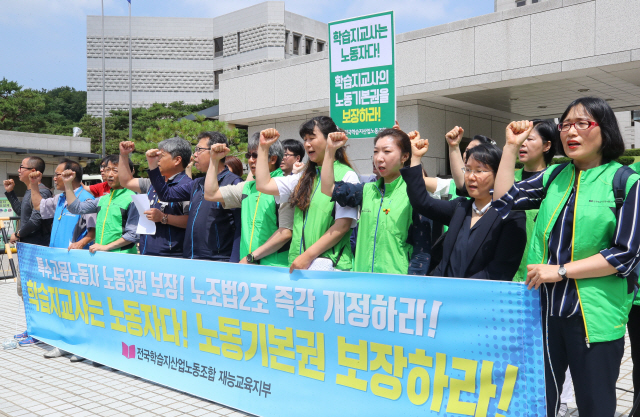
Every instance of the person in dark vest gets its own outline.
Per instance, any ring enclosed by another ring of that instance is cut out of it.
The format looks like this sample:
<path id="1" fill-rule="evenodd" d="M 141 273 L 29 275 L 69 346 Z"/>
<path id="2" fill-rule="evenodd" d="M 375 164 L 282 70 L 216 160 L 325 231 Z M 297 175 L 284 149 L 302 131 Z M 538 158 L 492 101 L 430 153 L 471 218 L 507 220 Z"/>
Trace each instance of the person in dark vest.
<path id="1" fill-rule="evenodd" d="M 165 181 L 155 161 L 149 159 L 149 178 L 160 199 L 167 202 L 173 202 L 190 201 L 189 212 L 183 247 L 183 257 L 190 259 L 199 259 L 228 262 L 239 262 L 241 223 L 240 209 L 225 209 L 221 203 L 207 201 L 204 197 L 204 188 L 205 176 L 170 187 Z M 219 132 L 202 132 L 198 137 L 198 143 L 195 149 L 195 167 L 201 172 L 207 172 L 210 161 L 209 153 L 212 145 L 220 143 L 228 147 L 228 141 L 225 135 Z M 241 178 L 231 172 L 225 165 L 223 159 L 218 162 L 218 174 L 217 179 L 220 186 L 232 185 L 241 182 Z M 160 151 L 151 149 L 147 152 L 148 156 Z"/>
<path id="2" fill-rule="evenodd" d="M 140 237 L 140 252 L 143 255 L 177 257 L 182 257 L 184 237 L 188 219 L 188 201 L 176 202 L 166 202 L 160 199 L 149 178 L 134 178 L 128 164 L 129 156 L 135 149 L 135 143 L 128 141 L 119 143 L 120 155 L 118 172 L 119 180 L 123 187 L 138 193 L 147 194 L 151 208 L 143 213 L 149 220 L 156 223 L 156 232 L 152 235 L 144 235 Z M 157 151 L 153 151 L 146 157 L 151 164 L 156 164 L 168 187 L 172 187 L 192 181 L 183 171 L 191 159 L 191 146 L 184 138 L 175 137 L 159 142 Z"/>

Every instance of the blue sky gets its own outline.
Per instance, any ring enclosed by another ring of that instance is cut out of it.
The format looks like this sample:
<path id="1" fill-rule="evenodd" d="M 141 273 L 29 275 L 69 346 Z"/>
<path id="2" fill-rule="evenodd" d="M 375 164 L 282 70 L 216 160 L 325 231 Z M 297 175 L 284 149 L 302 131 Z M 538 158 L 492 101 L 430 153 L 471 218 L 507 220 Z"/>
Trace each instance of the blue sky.
<path id="1" fill-rule="evenodd" d="M 0 14 L 0 38 L 2 46 L 0 53 L 0 76 L 15 81 L 27 88 L 50 89 L 67 85 L 80 90 L 86 90 L 86 15 L 101 15 L 101 0 L 2 0 L 2 10 Z M 493 12 L 494 0 L 405 0 L 393 2 L 386 0 L 291 0 L 285 2 L 285 9 L 324 22 L 393 9 L 396 14 L 396 32 L 401 33 L 464 19 Z M 214 17 L 261 2 L 254 0 L 133 0 L 132 16 L 183 17 Z M 126 0 L 105 0 L 105 15 L 128 15 L 128 4 Z"/>

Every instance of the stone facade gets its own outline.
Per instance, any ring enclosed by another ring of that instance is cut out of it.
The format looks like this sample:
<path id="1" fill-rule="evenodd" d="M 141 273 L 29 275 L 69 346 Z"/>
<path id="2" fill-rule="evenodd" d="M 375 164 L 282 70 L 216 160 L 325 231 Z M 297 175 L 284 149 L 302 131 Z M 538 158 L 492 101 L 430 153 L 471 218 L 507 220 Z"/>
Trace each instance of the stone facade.
<path id="1" fill-rule="evenodd" d="M 266 2 L 215 18 L 158 18 L 136 17 L 132 19 L 131 53 L 132 57 L 132 101 L 134 107 L 148 107 L 155 102 L 183 101 L 188 104 L 199 104 L 201 100 L 218 98 L 218 87 L 215 82 L 216 75 L 226 72 L 232 72 L 266 63 L 279 61 L 289 57 L 285 43 L 287 31 L 293 31 L 307 37 L 324 42 L 327 37 L 328 25 L 285 11 L 283 2 Z M 129 105 L 129 44 L 128 17 L 105 17 L 105 107 L 107 111 L 114 109 L 126 109 Z M 87 112 L 98 117 L 102 114 L 102 53 L 101 20 L 100 16 L 88 16 L 87 23 Z M 222 37 L 222 53 L 216 53 L 215 41 Z"/>

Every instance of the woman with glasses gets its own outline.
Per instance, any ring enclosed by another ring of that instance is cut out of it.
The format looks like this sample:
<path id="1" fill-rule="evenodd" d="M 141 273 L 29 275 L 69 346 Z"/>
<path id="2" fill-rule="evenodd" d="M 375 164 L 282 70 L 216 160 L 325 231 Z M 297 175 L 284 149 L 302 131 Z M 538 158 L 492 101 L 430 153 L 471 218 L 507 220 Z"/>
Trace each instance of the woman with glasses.
<path id="1" fill-rule="evenodd" d="M 570 158 L 572 162 L 548 169 L 543 173 L 515 184 L 513 166 L 520 149 L 534 127 L 530 121 L 512 122 L 507 128 L 506 143 L 495 186 L 494 205 L 503 215 L 510 216 L 514 209 L 539 209 L 538 215 L 529 248 L 527 282 L 529 288 L 542 288 L 541 299 L 546 338 L 545 364 L 547 416 L 556 416 L 561 388 L 567 366 L 572 374 L 577 405 L 581 416 L 613 417 L 616 409 L 616 384 L 624 348 L 625 325 L 633 299 L 634 270 L 639 261 L 640 235 L 636 223 L 638 208 L 638 175 L 614 161 L 624 150 L 624 143 L 613 111 L 605 101 L 598 98 L 589 97 L 576 100 L 569 105 L 560 119 L 559 129 L 562 147 L 557 150 Z"/>
<path id="2" fill-rule="evenodd" d="M 430 275 L 449 277 L 484 279 L 510 281 L 517 270 L 526 244 L 525 215 L 519 211 L 502 218 L 492 206 L 491 192 L 502 153 L 495 145 L 485 143 L 474 147 L 466 152 L 465 168 L 461 169 L 464 175 L 464 184 L 471 199 L 460 197 L 450 201 L 437 200 L 430 196 L 425 185 L 420 161 L 428 149 L 424 142 L 415 138 L 412 142 L 411 167 L 401 169 L 401 174 L 407 185 L 407 193 L 414 210 L 426 217 L 449 226 L 448 233 L 444 239 L 442 260 Z"/>
<path id="3" fill-rule="evenodd" d="M 290 271 L 297 269 L 352 270 L 353 255 L 350 245 L 350 232 L 358 216 L 357 209 L 331 202 L 329 197 L 323 194 L 320 189 L 320 176 L 329 134 L 339 131 L 332 119 L 326 116 L 319 116 L 308 121 L 300 127 L 300 135 L 303 139 L 309 160 L 303 173 L 284 177 L 271 178 L 268 169 L 268 151 L 271 145 L 277 141 L 279 134 L 275 129 L 267 129 L 260 138 L 256 168 L 256 189 L 263 193 L 276 196 L 281 204 L 287 202 L 295 208 L 292 240 L 289 255 Z M 345 151 L 343 147 L 337 151 L 334 166 L 335 181 L 359 183 L 358 177 L 352 168 Z"/>
<path id="4" fill-rule="evenodd" d="M 277 204 L 273 196 L 264 194 L 256 190 L 256 182 L 252 179 L 236 184 L 220 187 L 217 178 L 217 173 L 215 169 L 220 160 L 228 159 L 229 148 L 223 144 L 216 144 L 211 147 L 210 155 L 211 159 L 205 181 L 205 200 L 222 204 L 226 209 L 241 208 L 241 220 L 240 263 L 253 263 L 273 266 L 288 267 L 288 255 L 293 219 L 293 209 L 287 204 Z M 280 142 L 276 142 L 269 149 L 269 169 L 271 178 L 283 177 L 283 171 L 279 168 L 283 155 L 283 148 Z M 260 133 L 258 131 L 249 138 L 246 156 L 251 176 L 255 176 L 257 155 Z"/>

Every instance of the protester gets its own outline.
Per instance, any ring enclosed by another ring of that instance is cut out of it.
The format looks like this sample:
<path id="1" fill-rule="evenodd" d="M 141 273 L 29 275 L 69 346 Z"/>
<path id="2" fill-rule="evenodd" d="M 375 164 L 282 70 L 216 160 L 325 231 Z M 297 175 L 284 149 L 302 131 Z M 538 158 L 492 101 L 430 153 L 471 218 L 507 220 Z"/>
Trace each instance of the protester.
<path id="1" fill-rule="evenodd" d="M 494 203 L 502 215 L 510 216 L 510 209 L 540 209 L 529 248 L 527 283 L 530 288 L 543 288 L 541 296 L 546 339 L 545 356 L 547 416 L 555 416 L 558 410 L 559 391 L 563 384 L 565 371 L 568 366 L 572 374 L 579 413 L 582 417 L 597 416 L 614 416 L 616 407 L 616 384 L 624 349 L 625 327 L 633 299 L 632 287 L 638 277 L 630 277 L 640 259 L 636 257 L 640 249 L 640 234 L 634 224 L 638 209 L 638 174 L 629 175 L 620 192 L 626 196 L 617 209 L 614 179 L 621 165 L 613 161 L 624 152 L 624 143 L 614 113 L 605 100 L 588 97 L 576 100 L 569 105 L 560 119 L 559 129 L 562 147 L 557 150 L 571 159 L 571 163 L 560 165 L 515 184 L 513 167 L 520 148 L 533 129 L 533 123 L 528 121 L 513 122 L 507 127 L 505 148 L 495 186 Z"/>
<path id="2" fill-rule="evenodd" d="M 215 168 L 220 160 L 224 159 L 229 150 L 224 144 L 216 144 L 212 146 L 210 154 L 211 158 L 205 181 L 205 197 L 207 201 L 219 202 L 226 208 L 241 208 L 241 228 L 240 263 L 255 263 L 266 265 L 285 267 L 289 266 L 288 259 L 289 245 L 292 235 L 291 231 L 293 224 L 293 208 L 288 204 L 277 205 L 274 197 L 258 192 L 254 180 L 239 183 L 235 185 L 230 185 L 219 187 Z M 274 178 L 283 176 L 283 171 L 279 168 L 284 151 L 280 142 L 275 142 L 269 149 L 269 163 L 270 176 Z M 246 156 L 251 174 L 255 173 L 260 133 L 256 133 L 249 139 Z"/>
<path id="3" fill-rule="evenodd" d="M 500 162 L 501 152 L 495 145 L 481 144 L 468 151 L 466 155 L 464 174 L 465 185 L 471 199 L 460 197 L 450 201 L 438 200 L 431 197 L 425 186 L 420 160 L 428 148 L 427 144 L 417 136 L 412 142 L 411 168 L 402 168 L 401 173 L 407 184 L 407 191 L 413 209 L 426 217 L 449 226 L 449 231 L 444 239 L 442 259 L 431 275 L 436 276 L 485 279 L 510 281 L 517 270 L 526 244 L 525 215 L 516 211 L 503 219 L 491 205 L 491 191 L 494 186 L 494 178 Z"/>
<path id="4" fill-rule="evenodd" d="M 118 171 L 119 182 L 123 187 L 138 193 L 147 194 L 151 208 L 142 214 L 156 224 L 156 233 L 151 235 L 146 234 L 140 238 L 140 253 L 144 255 L 156 256 L 183 257 L 183 245 L 188 217 L 188 201 L 178 202 L 165 202 L 160 199 L 149 178 L 134 178 L 129 166 L 129 155 L 136 149 L 133 142 L 126 141 L 119 144 L 120 153 Z M 183 172 L 191 157 L 191 145 L 179 136 L 159 142 L 158 147 L 159 151 L 152 150 L 146 155 L 150 165 L 157 165 L 168 187 L 191 182 L 190 178 Z"/>
<path id="5" fill-rule="evenodd" d="M 329 197 L 320 192 L 320 172 L 324 158 L 328 134 L 339 131 L 332 119 L 326 116 L 318 116 L 306 122 L 301 126 L 300 131 L 309 160 L 303 173 L 284 177 L 271 178 L 268 165 L 268 151 L 270 146 L 277 141 L 279 134 L 275 129 L 268 129 L 261 132 L 260 145 L 258 149 L 258 160 L 256 164 L 256 189 L 263 193 L 276 196 L 276 201 L 281 204 L 288 203 L 295 207 L 293 232 L 289 256 L 290 272 L 296 269 L 351 270 L 354 257 L 349 244 L 350 230 L 355 224 L 358 214 L 356 209 L 332 203 Z M 334 165 L 335 180 L 359 184 L 358 175 L 353 171 L 345 151 L 342 147 L 336 151 L 336 161 Z"/>
<path id="6" fill-rule="evenodd" d="M 285 176 L 291 175 L 293 171 L 294 164 L 300 162 L 304 159 L 305 153 L 304 147 L 302 143 L 298 140 L 294 139 L 287 139 L 281 142 L 284 149 L 284 153 L 281 164 L 280 163 L 280 168 Z"/>
<path id="7" fill-rule="evenodd" d="M 634 404 L 640 400 L 640 296 L 637 291 L 639 290 L 636 288 L 636 293 L 633 304 L 630 310 L 628 318 L 627 329 L 629 337 L 631 352 L 631 356 L 633 364 L 632 379 L 634 390 Z M 629 166 L 637 172 L 640 172 L 640 161 Z M 628 417 L 640 417 L 640 405 L 637 410 Z M 637 274 L 640 267 L 637 267 L 635 272 Z"/>
<path id="8" fill-rule="evenodd" d="M 353 270 L 357 272 L 374 272 L 407 275 L 413 247 L 409 231 L 420 224 L 417 214 L 413 212 L 407 196 L 406 185 L 400 174 L 400 169 L 409 164 L 411 155 L 411 143 L 408 135 L 400 130 L 386 129 L 379 132 L 374 139 L 373 159 L 376 171 L 382 176 L 378 181 L 364 184 L 353 184 L 334 180 L 334 166 L 336 151 L 344 146 L 348 140 L 343 132 L 329 133 L 321 175 L 321 192 L 340 204 L 352 207 L 362 206 L 361 216 L 358 222 L 359 231 L 357 239 Z"/>
<path id="9" fill-rule="evenodd" d="M 40 213 L 34 210 L 31 205 L 31 192 L 29 175 L 33 172 L 38 172 L 43 173 L 45 168 L 45 163 L 40 157 L 28 157 L 23 159 L 18 170 L 19 180 L 27 186 L 27 190 L 21 203 L 14 191 L 15 183 L 13 179 L 8 179 L 3 182 L 5 189 L 5 194 L 15 214 L 20 215 L 20 229 L 11 235 L 9 243 L 16 243 L 17 241 L 44 246 L 49 244 L 51 229 L 51 221 L 42 219 Z M 13 337 L 20 340 L 18 342 L 22 347 L 40 343 L 36 338 L 30 337 L 26 331 Z M 43 184 L 39 183 L 37 187 L 42 198 L 48 198 L 52 195 L 50 190 L 46 188 Z M 20 280 L 17 280 L 17 294 L 22 299 L 22 289 Z"/>
<path id="10" fill-rule="evenodd" d="M 241 177 L 244 173 L 243 165 L 241 160 L 238 158 L 234 156 L 226 156 L 225 160 L 225 164 L 230 171 L 239 177 Z"/>
<path id="11" fill-rule="evenodd" d="M 119 155 L 110 155 L 105 158 L 107 164 L 105 169 L 106 179 L 110 189 L 109 194 L 95 199 L 89 199 L 82 201 L 76 198 L 73 185 L 77 173 L 72 170 L 65 170 L 62 174 L 67 202 L 67 210 L 73 214 L 80 214 L 97 213 L 96 222 L 96 236 L 95 243 L 89 247 L 89 252 L 105 251 L 137 254 L 136 244 L 140 237 L 136 234 L 139 214 L 132 200 L 133 192 L 123 188 L 119 182 L 118 173 Z M 133 170 L 133 165 L 129 160 L 129 169 Z"/>
<path id="12" fill-rule="evenodd" d="M 88 249 L 89 244 L 95 240 L 96 214 L 79 215 L 70 213 L 67 208 L 66 194 L 63 192 L 50 198 L 43 199 L 40 193 L 38 192 L 42 177 L 42 173 L 37 170 L 29 174 L 31 190 L 31 203 L 34 211 L 38 211 L 43 219 L 53 219 L 52 228 L 49 246 L 52 247 L 72 249 Z M 83 189 L 81 181 L 83 170 L 79 163 L 68 159 L 63 159 L 55 170 L 54 179 L 57 190 L 64 191 L 65 187 L 61 174 L 66 170 L 70 170 L 76 173 L 73 183 L 73 190 L 77 200 L 83 201 L 94 198 L 92 194 Z M 44 358 L 54 358 L 69 355 L 67 352 L 56 347 L 44 354 Z M 76 355 L 71 355 L 71 362 L 77 362 L 85 359 Z"/>
<path id="13" fill-rule="evenodd" d="M 227 262 L 238 262 L 239 258 L 241 223 L 241 216 L 240 209 L 225 209 L 222 204 L 206 201 L 204 197 L 204 189 L 205 177 L 199 178 L 172 186 L 168 186 L 154 161 L 149 159 L 149 178 L 160 199 L 167 202 L 190 201 L 189 212 L 183 248 L 183 257 L 191 259 L 203 259 Z M 201 133 L 198 137 L 198 143 L 194 151 L 195 167 L 201 172 L 207 172 L 209 168 L 211 146 L 218 143 L 228 146 L 228 140 L 224 134 L 214 131 Z M 241 179 L 227 168 L 222 158 L 216 167 L 217 179 L 221 187 L 240 183 Z M 155 150 L 149 150 L 148 154 Z"/>
<path id="14" fill-rule="evenodd" d="M 105 171 L 108 162 L 106 158 L 101 161 L 100 168 L 100 174 L 102 178 L 102 182 L 100 183 L 94 184 L 90 186 L 84 186 L 84 189 L 92 193 L 93 197 L 100 197 L 109 194 L 110 190 L 109 185 L 107 181 L 107 174 Z"/>

